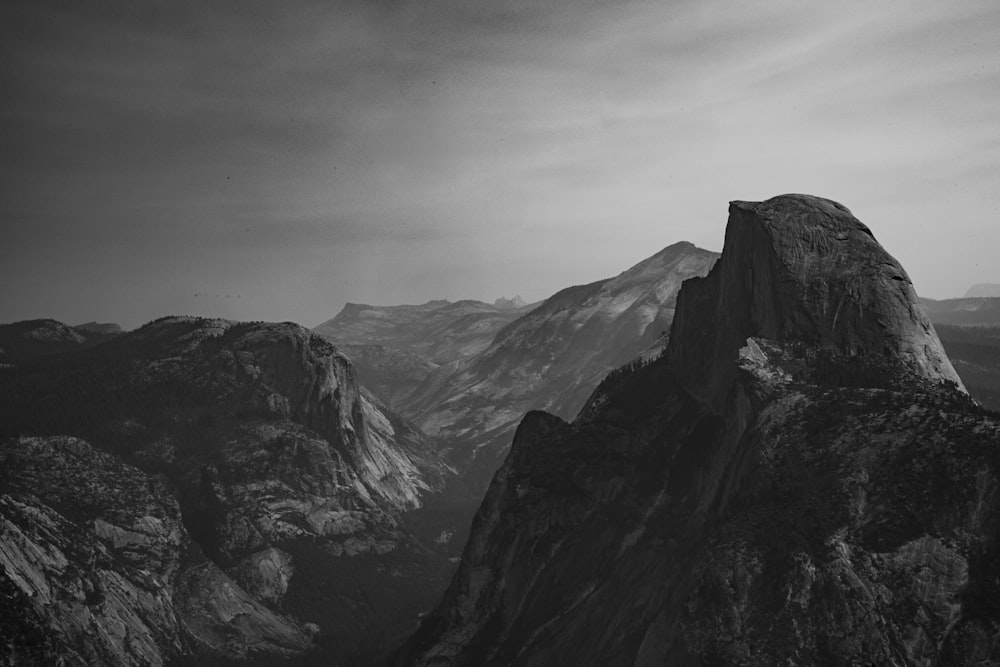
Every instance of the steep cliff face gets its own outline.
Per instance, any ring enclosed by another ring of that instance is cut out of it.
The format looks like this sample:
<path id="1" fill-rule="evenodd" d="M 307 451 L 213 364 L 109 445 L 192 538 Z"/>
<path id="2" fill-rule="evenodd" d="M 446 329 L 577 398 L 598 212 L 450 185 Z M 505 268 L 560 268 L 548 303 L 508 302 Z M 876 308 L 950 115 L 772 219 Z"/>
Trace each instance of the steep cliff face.
<path id="1" fill-rule="evenodd" d="M 688 390 L 719 407 L 736 371 L 735 358 L 749 336 L 803 343 L 820 354 L 828 372 L 865 386 L 903 386 L 913 378 L 961 384 L 917 298 L 907 273 L 875 240 L 869 229 L 840 204 L 816 197 L 789 195 L 758 203 L 732 202 L 723 257 L 711 275 L 687 286 L 680 301 L 668 354 Z"/>
<path id="2" fill-rule="evenodd" d="M 733 203 L 723 256 L 707 278 L 690 281 L 682 288 L 668 352 L 655 361 L 608 376 L 573 424 L 539 412 L 527 415 L 477 514 L 458 574 L 436 611 L 428 617 L 400 662 L 419 665 L 890 664 L 947 665 L 997 662 L 1000 610 L 995 604 L 1000 558 L 997 528 L 1000 517 L 1000 421 L 969 401 L 918 308 L 904 273 L 844 207 L 818 198 L 786 195 L 759 204 Z"/>
<path id="3" fill-rule="evenodd" d="M 168 480 L 182 512 L 185 531 L 210 560 L 177 576 L 174 608 L 185 628 L 197 627 L 210 641 L 240 644 L 242 638 L 214 622 L 213 613 L 236 619 L 247 603 L 289 615 L 300 639 L 299 652 L 315 643 L 302 629 L 311 623 L 323 653 L 336 661 L 359 660 L 411 622 L 448 568 L 445 560 L 437 561 L 401 523 L 401 517 L 443 486 L 451 474 L 428 439 L 359 386 L 352 364 L 328 341 L 294 324 L 247 324 L 196 318 L 164 318 L 93 350 L 7 370 L 0 378 L 5 398 L 0 408 L 0 421 L 8 434 L 76 434 L 139 468 Z M 204 602 L 197 595 L 205 589 L 217 590 L 225 597 Z M 257 633 L 254 618 L 244 630 Z M 400 572 L 394 579 L 385 573 L 394 567 Z"/>
<path id="4" fill-rule="evenodd" d="M 672 320 L 678 292 L 684 279 L 707 274 L 719 255 L 682 241 L 666 248 L 614 278 L 563 290 L 529 313 L 502 329 L 490 346 L 477 355 L 440 368 L 400 406 L 425 431 L 454 443 L 459 467 L 481 477 L 484 486 L 504 457 L 517 423 L 528 410 L 545 409 L 567 420 L 574 417 L 598 383 L 610 370 L 631 361 L 651 348 L 659 353 Z"/>

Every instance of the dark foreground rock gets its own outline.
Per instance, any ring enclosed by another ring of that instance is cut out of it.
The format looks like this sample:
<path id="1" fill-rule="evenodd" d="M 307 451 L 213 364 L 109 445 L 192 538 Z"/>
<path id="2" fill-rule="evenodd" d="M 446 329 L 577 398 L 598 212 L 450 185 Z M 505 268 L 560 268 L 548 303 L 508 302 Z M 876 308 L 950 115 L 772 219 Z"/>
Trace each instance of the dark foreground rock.
<path id="1" fill-rule="evenodd" d="M 181 656 L 280 661 L 313 646 L 308 631 L 257 602 L 197 549 L 184 527 L 178 503 L 162 483 L 79 440 L 64 438 L 21 438 L 0 445 L 0 552 L 3 622 L 0 626 L 6 664 L 122 665 L 162 665 Z"/>
<path id="2" fill-rule="evenodd" d="M 684 283 L 667 353 L 654 361 L 609 375 L 573 424 L 542 413 L 528 414 L 476 517 L 458 575 L 398 662 L 417 665 L 755 665 L 800 664 L 950 665 L 995 664 L 1000 658 L 1000 541 L 1000 419 L 971 402 L 918 306 L 907 275 L 845 208 L 828 200 L 796 195 L 758 203 L 733 202 L 723 257 L 707 277 Z"/>

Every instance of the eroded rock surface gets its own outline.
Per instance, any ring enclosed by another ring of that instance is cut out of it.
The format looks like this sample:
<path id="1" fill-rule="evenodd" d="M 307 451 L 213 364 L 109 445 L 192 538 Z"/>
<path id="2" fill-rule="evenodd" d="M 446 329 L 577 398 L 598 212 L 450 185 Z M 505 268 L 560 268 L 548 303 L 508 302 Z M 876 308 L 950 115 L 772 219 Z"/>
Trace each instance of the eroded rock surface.
<path id="1" fill-rule="evenodd" d="M 573 424 L 542 413 L 528 414 L 476 517 L 458 574 L 439 606 L 427 619 L 399 662 L 417 665 L 681 664 L 706 665 L 842 664 L 917 665 L 996 664 L 1000 657 L 1000 608 L 995 603 L 1000 572 L 1000 495 L 1000 421 L 968 399 L 919 308 L 904 272 L 845 208 L 827 200 L 795 195 L 756 204 L 734 202 L 722 258 L 707 277 L 684 283 L 667 353 L 656 361 L 609 375 Z"/>
<path id="2" fill-rule="evenodd" d="M 97 348 L 45 362 L 8 369 L 1 377 L 0 423 L 9 436 L 23 433 L 82 435 L 111 456 L 110 471 L 139 469 L 168 485 L 167 499 L 183 519 L 182 528 L 201 555 L 192 566 L 171 575 L 171 608 L 186 638 L 181 656 L 197 650 L 243 660 L 252 659 L 258 643 L 285 657 L 314 648 L 330 662 L 369 661 L 412 624 L 443 584 L 450 564 L 429 551 L 402 525 L 402 517 L 443 487 L 452 472 L 440 458 L 433 443 L 358 385 L 353 365 L 330 342 L 294 324 L 239 323 L 199 318 L 172 317 L 160 319 Z M 156 549 L 139 541 L 159 530 L 148 519 L 124 524 L 103 504 L 85 524 L 97 541 L 137 552 L 136 568 L 156 566 Z M 51 490 L 69 505 L 97 493 L 88 479 Z M 37 467 L 35 449 L 21 452 L 27 473 Z M 403 574 L 395 578 L 387 574 L 394 566 Z M 176 554 L 160 559 L 176 563 Z M 117 502 L 125 507 L 127 493 Z"/>
<path id="3" fill-rule="evenodd" d="M 6 661 L 13 664 L 162 665 L 183 656 L 216 656 L 224 658 L 286 657 L 309 649 L 312 640 L 301 628 L 250 599 L 230 578 L 196 552 L 182 523 L 179 505 L 162 483 L 75 438 L 21 438 L 0 445 L 0 567 L 4 602 L 2 631 Z"/>
<path id="4" fill-rule="evenodd" d="M 735 374 L 735 355 L 749 336 L 804 343 L 821 356 L 816 371 L 830 375 L 830 381 L 890 387 L 908 385 L 913 378 L 962 386 L 914 292 L 911 281 L 901 266 L 876 242 L 869 229 L 839 203 L 803 195 L 787 195 L 759 203 L 731 202 L 723 257 L 710 276 L 687 284 L 680 298 L 669 355 L 688 390 L 719 406 Z"/>

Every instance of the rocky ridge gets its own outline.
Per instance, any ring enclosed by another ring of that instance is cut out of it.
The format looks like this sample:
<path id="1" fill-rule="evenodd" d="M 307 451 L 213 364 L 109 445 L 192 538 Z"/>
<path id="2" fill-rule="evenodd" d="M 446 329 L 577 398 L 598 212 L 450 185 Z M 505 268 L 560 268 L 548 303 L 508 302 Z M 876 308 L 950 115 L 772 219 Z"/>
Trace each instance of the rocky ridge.
<path id="1" fill-rule="evenodd" d="M 173 611 L 183 626 L 207 627 L 208 642 L 223 655 L 243 659 L 236 646 L 254 646 L 231 628 L 211 625 L 216 610 L 247 632 L 262 632 L 279 613 L 291 629 L 282 648 L 298 654 L 319 644 L 319 654 L 347 664 L 384 648 L 386 637 L 403 631 L 448 570 L 400 521 L 441 488 L 452 473 L 439 457 L 433 443 L 358 385 L 353 365 L 329 341 L 293 324 L 240 323 L 198 318 L 162 318 L 100 347 L 7 370 L 0 377 L 0 421 L 7 436 L 70 434 L 83 437 L 115 458 L 109 475 L 129 464 L 167 485 L 183 518 L 183 530 L 203 558 L 163 584 L 172 588 Z M 5 447 L 30 462 L 38 454 L 15 437 Z M 207 586 L 225 596 L 205 606 L 196 594 Z M 399 572 L 395 579 L 383 573 L 392 566 Z M 97 518 L 118 526 L 100 511 Z M 186 643 L 180 655 L 194 655 Z M 79 480 L 86 494 L 90 479 Z M 237 611 L 248 604 L 254 613 Z"/>
<path id="2" fill-rule="evenodd" d="M 540 412 L 523 419 L 509 455 L 480 506 L 458 573 L 436 611 L 427 618 L 399 663 L 416 665 L 893 664 L 992 664 L 1000 660 L 1000 609 L 994 603 L 999 578 L 1000 420 L 969 400 L 920 309 L 906 275 L 847 209 L 827 200 L 794 194 L 756 204 L 733 202 L 723 256 L 706 278 L 690 281 L 682 288 L 668 350 L 661 358 L 609 375 L 573 424 Z"/>
<path id="3" fill-rule="evenodd" d="M 837 202 L 798 195 L 788 195 L 760 203 L 731 202 L 725 245 L 731 253 L 710 276 L 687 284 L 681 297 L 667 354 L 689 392 L 712 404 L 720 407 L 738 369 L 733 361 L 748 337 L 796 341 L 819 353 L 823 372 L 839 376 L 834 381 L 887 388 L 909 385 L 915 378 L 962 385 L 918 300 L 906 271 L 876 242 L 869 229 Z"/>
<path id="4" fill-rule="evenodd" d="M 377 306 L 349 303 L 333 318 L 315 327 L 313 332 L 326 336 L 338 344 L 382 345 L 413 354 L 436 365 L 447 363 L 477 353 L 488 346 L 499 329 L 531 309 L 538 304 L 525 304 L 518 307 L 495 305 L 473 300 L 452 301 L 434 300 L 421 305 Z"/>
<path id="5" fill-rule="evenodd" d="M 121 333 L 117 325 L 99 325 L 95 328 L 89 325 L 83 325 L 72 327 L 52 319 L 35 319 L 0 325 L 0 366 L 21 364 L 49 356 L 92 347 Z"/>
<path id="6" fill-rule="evenodd" d="M 400 404 L 400 409 L 427 433 L 453 443 L 455 464 L 483 488 L 503 460 L 518 422 L 529 410 L 544 409 L 568 420 L 574 417 L 606 373 L 652 350 L 653 355 L 660 353 L 674 314 L 677 293 L 685 279 L 706 274 L 719 256 L 683 241 L 666 248 L 613 278 L 563 290 L 499 331 L 491 344 L 483 352 L 435 369 L 425 382 Z"/>

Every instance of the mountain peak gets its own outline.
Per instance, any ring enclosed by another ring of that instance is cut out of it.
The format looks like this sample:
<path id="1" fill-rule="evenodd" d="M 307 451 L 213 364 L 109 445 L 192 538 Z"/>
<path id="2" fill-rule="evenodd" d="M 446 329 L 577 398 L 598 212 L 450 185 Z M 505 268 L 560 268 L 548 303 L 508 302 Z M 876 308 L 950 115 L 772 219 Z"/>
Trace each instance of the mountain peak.
<path id="1" fill-rule="evenodd" d="M 992 283 L 984 283 L 982 284 L 976 284 L 969 288 L 963 297 L 967 298 L 991 298 L 1000 297 L 1000 284 Z"/>
<path id="2" fill-rule="evenodd" d="M 817 197 L 792 193 L 760 202 L 732 201 L 722 257 L 707 277 L 686 282 L 680 293 L 668 353 L 690 392 L 719 408 L 736 372 L 735 359 L 749 337 L 803 343 L 827 356 L 827 375 L 862 386 L 897 386 L 906 378 L 962 385 L 920 305 L 911 282 L 901 265 L 876 241 L 870 230 L 840 203 Z"/>
<path id="3" fill-rule="evenodd" d="M 495 300 L 493 305 L 499 309 L 518 309 L 528 304 L 519 294 L 511 298 L 500 297 Z"/>

